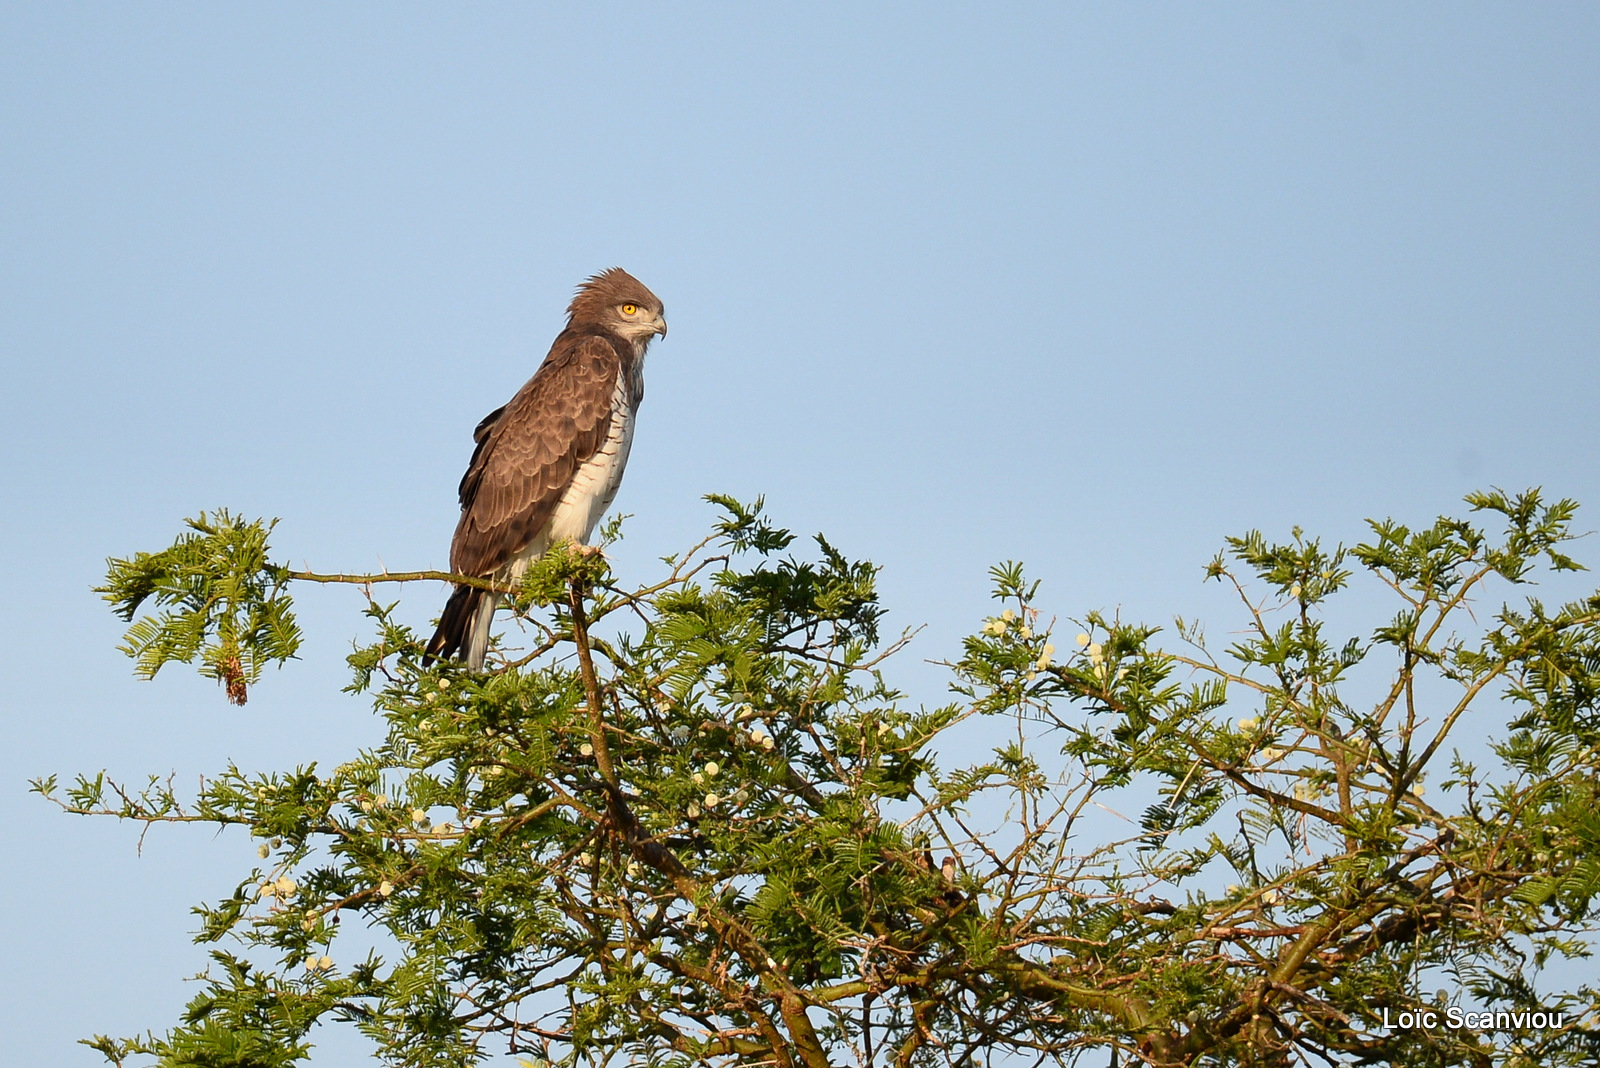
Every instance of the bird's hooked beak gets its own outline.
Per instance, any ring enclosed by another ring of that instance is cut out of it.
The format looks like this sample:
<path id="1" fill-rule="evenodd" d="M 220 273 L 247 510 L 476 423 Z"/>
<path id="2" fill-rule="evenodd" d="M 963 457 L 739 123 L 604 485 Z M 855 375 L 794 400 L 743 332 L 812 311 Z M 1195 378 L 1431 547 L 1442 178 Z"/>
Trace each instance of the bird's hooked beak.
<path id="1" fill-rule="evenodd" d="M 668 330 L 664 317 L 658 315 L 652 324 L 656 333 L 664 338 L 667 334 Z"/>

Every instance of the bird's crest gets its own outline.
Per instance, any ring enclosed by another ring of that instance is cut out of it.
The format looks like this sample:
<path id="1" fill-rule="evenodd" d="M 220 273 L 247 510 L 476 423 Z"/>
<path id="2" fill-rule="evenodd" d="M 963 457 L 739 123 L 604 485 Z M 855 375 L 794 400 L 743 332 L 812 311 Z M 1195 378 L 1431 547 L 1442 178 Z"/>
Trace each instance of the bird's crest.
<path id="1" fill-rule="evenodd" d="M 632 303 L 659 313 L 662 307 L 661 301 L 642 283 L 620 267 L 612 267 L 590 277 L 580 284 L 568 308 L 568 324 L 597 321 L 603 310 L 624 303 Z"/>

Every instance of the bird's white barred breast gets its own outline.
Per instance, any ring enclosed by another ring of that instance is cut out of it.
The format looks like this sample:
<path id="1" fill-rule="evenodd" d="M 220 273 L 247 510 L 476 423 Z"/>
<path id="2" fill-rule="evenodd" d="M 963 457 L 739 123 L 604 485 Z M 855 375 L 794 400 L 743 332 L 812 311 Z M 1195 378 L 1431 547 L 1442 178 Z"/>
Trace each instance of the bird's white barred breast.
<path id="1" fill-rule="evenodd" d="M 627 382 L 620 377 L 612 399 L 612 411 L 608 436 L 598 451 L 581 465 L 557 506 L 544 539 L 545 547 L 563 539 L 585 545 L 595 527 L 613 501 L 621 482 L 631 446 L 634 424 L 634 413 L 629 402 Z"/>
<path id="2" fill-rule="evenodd" d="M 635 383 L 620 379 L 612 397 L 612 415 L 607 438 L 597 452 L 581 465 L 566 489 L 550 520 L 539 534 L 496 571 L 492 577 L 510 585 L 518 584 L 530 565 L 559 540 L 585 544 L 617 493 L 628 458 L 634 426 L 634 409 L 629 397 L 639 395 L 643 353 L 635 365 Z"/>

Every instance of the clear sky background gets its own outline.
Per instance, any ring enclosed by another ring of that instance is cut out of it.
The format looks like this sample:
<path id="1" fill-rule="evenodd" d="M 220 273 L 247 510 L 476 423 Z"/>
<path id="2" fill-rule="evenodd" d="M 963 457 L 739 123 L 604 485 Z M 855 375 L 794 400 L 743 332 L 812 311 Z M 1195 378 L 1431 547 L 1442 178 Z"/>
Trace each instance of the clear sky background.
<path id="1" fill-rule="evenodd" d="M 643 581 L 712 520 L 702 493 L 764 494 L 776 519 L 880 563 L 891 625 L 926 624 L 900 674 L 918 701 L 943 698 L 934 668 L 988 612 L 987 565 L 1025 559 L 1054 611 L 1227 618 L 1200 570 L 1227 534 L 1292 527 L 1353 543 L 1367 515 L 1428 522 L 1474 487 L 1541 485 L 1600 514 L 1600 9 L 1591 4 L 1094 5 L 568 5 L 119 5 L 0 3 L 0 635 L 5 743 L 0 749 L 0 1029 L 8 1063 L 94 1065 L 78 1037 L 170 1026 L 204 960 L 189 905 L 225 896 L 255 858 L 244 836 L 158 827 L 136 853 L 137 828 L 65 817 L 24 791 L 28 776 L 108 768 L 123 778 L 172 773 L 183 787 L 235 760 L 252 770 L 341 760 L 382 732 L 365 703 L 340 694 L 348 642 L 367 633 L 353 589 L 302 590 L 303 660 L 268 676 L 243 710 L 183 668 L 141 684 L 115 649 L 122 627 L 90 591 L 109 556 L 162 548 L 201 507 L 279 516 L 278 557 L 326 571 L 444 567 L 473 425 L 533 373 L 580 278 L 617 263 L 663 298 L 672 332 L 650 355 L 649 389 L 618 507 L 635 515 L 615 559 L 622 579 Z M 423 625 L 444 601 L 438 585 L 407 587 L 405 617 Z M 322 1032 L 316 1064 L 347 1063 L 360 1044 Z"/>

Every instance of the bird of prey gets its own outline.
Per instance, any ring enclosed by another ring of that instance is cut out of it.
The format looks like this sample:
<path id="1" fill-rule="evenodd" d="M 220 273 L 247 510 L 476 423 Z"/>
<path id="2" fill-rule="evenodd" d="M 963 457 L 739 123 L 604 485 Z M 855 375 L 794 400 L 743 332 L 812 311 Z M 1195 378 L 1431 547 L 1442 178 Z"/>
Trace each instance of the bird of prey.
<path id="1" fill-rule="evenodd" d="M 567 323 L 533 377 L 507 403 L 484 418 L 474 431 L 475 450 L 459 488 L 461 514 L 451 545 L 451 571 L 515 586 L 531 562 L 560 540 L 584 544 L 615 497 L 629 455 L 635 416 L 644 394 L 643 364 L 650 341 L 667 333 L 661 300 L 623 269 L 610 268 L 583 281 L 569 307 Z M 502 595 L 459 584 L 448 600 L 424 661 L 457 655 L 473 670 L 482 670 L 493 616 Z"/>

